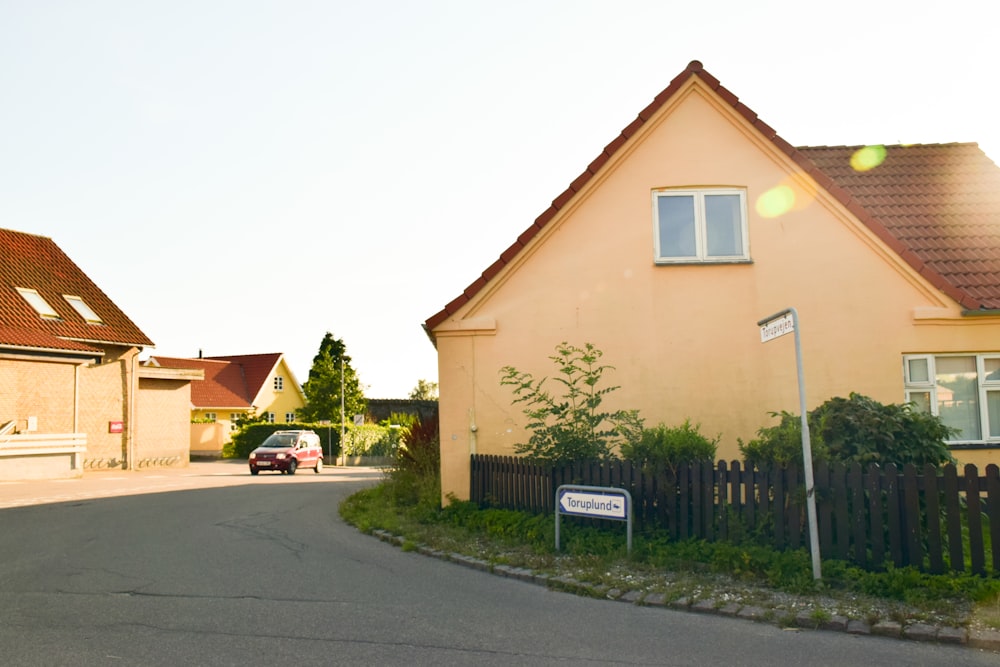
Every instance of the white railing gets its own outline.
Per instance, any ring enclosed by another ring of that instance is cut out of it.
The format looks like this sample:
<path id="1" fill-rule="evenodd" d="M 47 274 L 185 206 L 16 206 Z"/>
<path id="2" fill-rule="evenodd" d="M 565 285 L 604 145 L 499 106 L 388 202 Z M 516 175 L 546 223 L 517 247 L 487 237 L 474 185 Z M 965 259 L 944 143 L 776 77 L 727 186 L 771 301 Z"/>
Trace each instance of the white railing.
<path id="1" fill-rule="evenodd" d="M 86 451 L 87 438 L 85 433 L 51 434 L 21 433 L 19 434 L 8 434 L 0 438 L 0 459 L 64 455 L 70 457 L 70 470 L 82 470 L 82 456 Z"/>

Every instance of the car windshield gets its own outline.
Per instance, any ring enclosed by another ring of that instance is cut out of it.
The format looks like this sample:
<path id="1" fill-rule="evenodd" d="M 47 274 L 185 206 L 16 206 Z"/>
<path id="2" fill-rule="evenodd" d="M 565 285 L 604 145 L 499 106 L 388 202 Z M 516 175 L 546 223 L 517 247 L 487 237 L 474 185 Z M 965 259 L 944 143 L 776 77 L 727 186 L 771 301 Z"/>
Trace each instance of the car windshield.
<path id="1" fill-rule="evenodd" d="M 261 445 L 263 447 L 290 447 L 294 446 L 297 438 L 296 434 L 279 434 L 275 433 L 270 435 Z"/>

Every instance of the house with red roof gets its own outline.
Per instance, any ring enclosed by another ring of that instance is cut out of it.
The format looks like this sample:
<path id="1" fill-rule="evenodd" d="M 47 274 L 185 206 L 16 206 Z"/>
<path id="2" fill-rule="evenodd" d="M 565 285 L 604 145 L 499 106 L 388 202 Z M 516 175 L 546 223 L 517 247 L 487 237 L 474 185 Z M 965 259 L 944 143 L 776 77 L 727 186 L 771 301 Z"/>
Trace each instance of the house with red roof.
<path id="1" fill-rule="evenodd" d="M 190 382 L 201 375 L 173 368 L 146 372 L 136 363 L 139 352 L 153 342 L 50 238 L 0 228 L 0 479 L 81 476 L 84 469 L 114 469 L 187 464 L 188 457 L 185 410 L 190 398 Z"/>
<path id="2" fill-rule="evenodd" d="M 186 358 L 151 356 L 143 366 L 181 368 L 199 371 L 204 374 L 204 380 L 193 384 L 191 392 L 191 455 L 218 456 L 242 418 L 261 416 L 270 423 L 295 423 L 297 414 L 305 406 L 305 395 L 281 353 Z"/>
<path id="3" fill-rule="evenodd" d="M 469 497 L 469 454 L 510 454 L 527 439 L 526 418 L 499 376 L 505 365 L 542 379 L 557 372 L 549 358 L 562 341 L 581 347 L 589 342 L 603 352 L 607 385 L 621 388 L 605 395 L 602 410 L 637 409 L 648 425 L 678 425 L 689 419 L 708 436 L 720 435 L 719 458 L 739 459 L 738 442 L 752 439 L 760 427 L 774 424 L 772 411 L 800 412 L 794 335 L 763 342 L 760 321 L 791 308 L 797 313 L 807 410 L 832 397 L 858 392 L 885 403 L 913 402 L 958 430 L 950 448 L 960 463 L 1000 463 L 1000 169 L 974 144 L 794 147 L 694 60 L 617 135 L 494 262 L 424 325 L 438 353 L 443 496 Z M 559 384 L 546 385 L 559 398 Z"/>

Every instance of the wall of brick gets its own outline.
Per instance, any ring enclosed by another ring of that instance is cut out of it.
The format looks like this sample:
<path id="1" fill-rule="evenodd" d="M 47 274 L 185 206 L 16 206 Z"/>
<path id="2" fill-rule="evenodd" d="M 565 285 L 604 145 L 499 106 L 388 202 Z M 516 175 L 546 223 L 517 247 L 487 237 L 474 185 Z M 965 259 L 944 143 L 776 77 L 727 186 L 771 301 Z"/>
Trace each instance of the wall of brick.
<path id="1" fill-rule="evenodd" d="M 140 467 L 187 466 L 189 461 L 190 445 L 190 382 L 170 380 L 140 378 L 138 388 L 135 440 L 136 465 Z"/>
<path id="2" fill-rule="evenodd" d="M 75 364 L 43 361 L 27 361 L 15 359 L 0 359 L 0 424 L 14 419 L 18 431 L 26 431 L 29 417 L 37 417 L 37 431 L 41 433 L 70 433 L 74 431 L 73 412 Z"/>
<path id="3" fill-rule="evenodd" d="M 127 460 L 127 439 L 130 426 L 126 398 L 131 377 L 131 360 L 137 353 L 134 348 L 126 349 L 110 348 L 100 364 L 82 368 L 80 383 L 80 430 L 87 433 L 88 441 L 84 465 L 86 469 L 124 468 Z M 111 433 L 110 422 L 122 422 L 121 433 Z"/>

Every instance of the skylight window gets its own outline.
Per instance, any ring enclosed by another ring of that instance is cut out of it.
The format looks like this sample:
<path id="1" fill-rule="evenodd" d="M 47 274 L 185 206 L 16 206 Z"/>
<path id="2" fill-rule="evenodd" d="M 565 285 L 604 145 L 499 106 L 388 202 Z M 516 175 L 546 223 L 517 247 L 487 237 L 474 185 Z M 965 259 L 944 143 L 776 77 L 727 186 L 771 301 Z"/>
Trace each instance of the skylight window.
<path id="1" fill-rule="evenodd" d="M 36 290 L 27 288 L 15 288 L 18 292 L 33 308 L 41 317 L 49 319 L 59 319 L 59 315 Z"/>
<path id="2" fill-rule="evenodd" d="M 85 303 L 81 297 L 70 295 L 63 295 L 64 299 L 82 316 L 87 323 L 98 324 L 103 323 L 100 317 Z"/>

